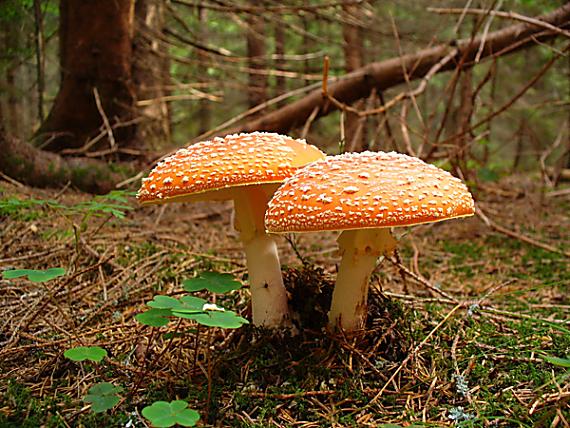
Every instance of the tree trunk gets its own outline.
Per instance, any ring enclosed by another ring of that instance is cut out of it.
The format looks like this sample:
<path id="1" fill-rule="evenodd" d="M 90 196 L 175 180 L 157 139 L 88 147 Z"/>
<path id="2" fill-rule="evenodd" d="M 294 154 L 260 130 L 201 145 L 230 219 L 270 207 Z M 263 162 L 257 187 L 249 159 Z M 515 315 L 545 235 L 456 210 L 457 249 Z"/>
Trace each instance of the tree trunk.
<path id="1" fill-rule="evenodd" d="M 199 121 L 199 136 L 211 129 L 212 117 L 212 101 L 204 98 L 199 100 L 198 123 Z M 196 42 L 203 46 L 207 46 L 208 44 L 207 9 L 199 6 L 197 11 L 199 26 L 196 33 L 198 38 Z M 208 65 L 209 53 L 201 49 L 194 50 L 199 60 L 197 67 L 198 71 L 198 83 L 207 83 L 209 79 L 208 76 Z"/>
<path id="2" fill-rule="evenodd" d="M 0 128 L 0 171 L 9 176 L 25 184 L 36 187 L 62 187 L 70 182 L 78 190 L 99 194 L 107 193 L 115 188 L 115 184 L 125 178 L 113 172 L 106 162 L 83 158 L 65 158 L 57 154 L 41 150 L 27 143 L 5 135 L 3 129 Z"/>
<path id="3" fill-rule="evenodd" d="M 163 98 L 169 93 L 165 88 L 169 81 L 169 61 L 167 55 L 160 55 L 163 46 L 152 35 L 161 33 L 164 25 L 164 2 L 160 0 L 137 0 L 135 11 L 135 32 L 133 48 L 133 61 L 132 74 L 136 92 L 138 111 L 141 121 L 137 127 L 136 140 L 143 143 L 147 149 L 158 149 L 170 141 L 170 114 L 168 105 Z"/>
<path id="4" fill-rule="evenodd" d="M 459 82 L 460 88 L 458 104 L 452 112 L 450 118 L 448 129 L 448 133 L 449 137 L 456 135 L 462 135 L 454 140 L 449 147 L 449 157 L 452 167 L 456 171 L 460 170 L 464 177 L 468 178 L 468 170 L 466 162 L 469 157 L 467 155 L 470 150 L 470 141 L 474 136 L 469 132 L 471 125 L 471 121 L 474 111 L 473 88 L 472 70 L 469 69 L 462 72 L 459 78 Z"/>
<path id="5" fill-rule="evenodd" d="M 274 25 L 274 30 L 275 52 L 276 57 L 274 61 L 274 68 L 277 70 L 284 70 L 286 65 L 286 61 L 284 60 L 286 39 L 284 27 L 282 23 L 276 22 Z M 285 93 L 286 91 L 286 80 L 283 75 L 276 76 L 275 92 L 273 96 L 276 97 Z"/>
<path id="6" fill-rule="evenodd" d="M 342 25 L 343 37 L 343 46 L 345 62 L 345 72 L 350 73 L 363 67 L 363 36 L 362 32 L 358 26 L 353 23 L 360 18 L 359 5 L 348 2 L 342 6 L 344 20 Z M 365 149 L 364 119 L 360 119 L 357 115 L 351 112 L 347 112 L 345 116 L 345 146 L 347 151 L 354 151 L 359 152 Z M 352 105 L 358 109 L 363 109 L 364 105 L 364 101 L 360 100 Z"/>
<path id="7" fill-rule="evenodd" d="M 372 88 L 377 88 L 378 92 L 405 82 L 403 70 L 407 71 L 409 78 L 413 80 L 424 77 L 430 69 L 448 55 L 452 47 L 447 44 L 443 44 L 414 53 L 370 64 L 347 75 L 337 82 L 329 84 L 328 92 L 342 103 L 350 104 L 369 95 Z M 321 89 L 317 89 L 301 99 L 275 111 L 266 114 L 243 125 L 224 131 L 225 133 L 248 132 L 259 130 L 286 133 L 295 126 L 302 126 L 317 107 L 319 116 L 324 116 L 338 108 L 322 96 Z M 558 32 L 546 30 L 542 27 L 524 23 L 512 26 L 487 34 L 483 42 L 482 59 L 494 55 L 503 55 L 536 45 L 537 41 L 544 41 L 552 39 L 560 35 Z M 482 41 L 481 37 L 473 40 L 460 40 L 456 42 L 458 51 L 457 60 L 465 56 L 464 68 L 472 67 Z M 570 10 L 570 2 L 547 15 L 540 17 L 543 22 L 564 28 L 569 28 Z M 457 67 L 457 61 L 450 61 L 438 70 L 438 72 L 448 71 Z"/>
<path id="8" fill-rule="evenodd" d="M 17 64 L 18 61 L 11 56 L 20 49 L 21 41 L 19 36 L 18 21 L 9 21 L 2 30 L 3 40 L 2 46 L 5 53 L 7 54 L 9 61 L 5 69 L 1 84 L 2 92 L 6 94 L 3 101 L 3 115 L 6 127 L 11 134 L 18 137 L 22 137 L 23 131 L 22 121 L 23 117 L 23 111 L 22 100 L 18 93 L 20 86 L 17 82 L 17 76 L 20 68 Z"/>
<path id="9" fill-rule="evenodd" d="M 116 144 L 124 146 L 131 141 L 135 131 L 135 125 L 126 125 L 134 116 L 134 102 L 135 98 L 131 75 L 134 10 L 134 0 L 102 0 L 96 1 L 74 0 L 60 0 L 60 50 L 61 86 L 48 116 L 38 132 L 38 136 L 44 142 L 47 149 L 57 151 L 67 148 L 78 148 L 105 129 L 105 121 L 109 121 L 107 128 L 114 127 L 112 137 L 99 141 L 98 147 Z M 97 105 L 96 94 L 100 100 L 100 106 Z"/>
<path id="10" fill-rule="evenodd" d="M 267 76 L 256 72 L 256 70 L 263 70 L 265 67 L 265 57 L 266 53 L 265 38 L 265 26 L 263 18 L 260 15 L 248 14 L 247 22 L 248 24 L 247 37 L 247 45 L 248 65 L 250 69 L 249 78 L 248 101 L 250 107 L 254 107 L 266 101 L 267 99 Z"/>

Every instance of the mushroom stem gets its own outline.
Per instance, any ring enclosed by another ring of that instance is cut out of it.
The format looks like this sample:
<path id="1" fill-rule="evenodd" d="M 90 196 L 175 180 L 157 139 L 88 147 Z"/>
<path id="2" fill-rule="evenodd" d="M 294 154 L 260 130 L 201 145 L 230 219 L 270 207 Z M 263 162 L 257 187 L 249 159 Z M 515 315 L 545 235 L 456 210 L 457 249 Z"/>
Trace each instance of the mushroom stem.
<path id="1" fill-rule="evenodd" d="M 252 303 L 253 325 L 271 328 L 289 326 L 288 298 L 283 282 L 276 241 L 265 232 L 264 221 L 264 216 L 269 198 L 273 192 L 257 187 L 251 187 L 241 192 L 234 198 L 235 226 L 240 233 L 240 237 L 245 249 Z"/>
<path id="2" fill-rule="evenodd" d="M 331 309 L 329 313 L 329 328 L 333 330 L 339 328 L 349 332 L 363 327 L 366 319 L 369 279 L 376 265 L 376 261 L 380 255 L 387 254 L 394 250 L 396 243 L 388 228 L 373 229 L 347 230 L 341 233 L 337 241 L 341 250 L 342 257 L 332 298 Z"/>

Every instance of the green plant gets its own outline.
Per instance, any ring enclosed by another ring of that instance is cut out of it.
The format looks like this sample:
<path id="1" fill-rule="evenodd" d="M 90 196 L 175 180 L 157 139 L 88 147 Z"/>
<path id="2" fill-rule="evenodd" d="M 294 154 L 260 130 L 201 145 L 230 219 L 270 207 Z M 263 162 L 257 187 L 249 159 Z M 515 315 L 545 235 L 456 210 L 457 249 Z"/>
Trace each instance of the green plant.
<path id="1" fill-rule="evenodd" d="M 37 218 L 38 214 L 33 212 L 34 209 L 43 207 L 55 209 L 60 209 L 65 207 L 55 200 L 43 200 L 31 198 L 32 199 L 19 199 L 15 197 L 0 198 L 0 216 L 8 216 L 28 220 Z"/>
<path id="2" fill-rule="evenodd" d="M 17 269 L 5 271 L 3 273 L 3 279 L 14 279 L 22 277 L 27 277 L 28 280 L 32 282 L 46 282 L 56 278 L 65 274 L 66 270 L 63 268 L 50 268 L 45 270 L 23 269 Z"/>
<path id="3" fill-rule="evenodd" d="M 91 200 L 68 206 L 51 199 L 44 200 L 40 199 L 21 199 L 14 197 L 0 198 L 0 215 L 12 216 L 17 218 L 30 219 L 38 217 L 32 210 L 39 208 L 43 208 L 62 211 L 64 215 L 81 214 L 84 216 L 83 221 L 92 216 L 100 216 L 105 214 L 109 214 L 117 218 L 121 219 L 125 217 L 125 212 L 134 208 L 128 204 L 129 197 L 133 196 L 133 192 L 121 191 L 113 191 L 105 195 L 96 196 Z"/>
<path id="4" fill-rule="evenodd" d="M 566 368 L 570 368 L 570 358 L 565 358 L 555 357 L 547 355 L 542 356 L 542 358 L 546 361 L 552 364 L 557 366 Z"/>
<path id="5" fill-rule="evenodd" d="M 158 295 L 146 304 L 150 309 L 140 314 L 136 315 L 136 319 L 143 324 L 155 327 L 167 326 L 171 317 L 185 318 L 193 320 L 200 324 L 213 327 L 228 328 L 238 328 L 249 322 L 234 312 L 195 296 L 185 295 L 178 299 L 170 296 Z M 188 402 L 180 400 L 176 400 L 169 403 L 164 401 L 156 401 L 142 410 L 142 414 L 156 427 L 169 427 L 177 424 L 185 426 L 194 426 L 200 417 L 198 412 L 188 408 Z M 206 290 L 222 294 L 241 288 L 241 283 L 230 275 L 213 272 L 203 272 L 194 279 L 184 281 L 184 288 L 188 291 Z M 123 389 L 108 382 L 101 382 L 92 386 L 83 400 L 91 404 L 91 410 L 95 413 L 101 413 L 111 409 L 121 401 L 119 394 Z M 100 363 L 107 355 L 107 350 L 97 346 L 78 346 L 65 351 L 64 356 L 71 360 L 80 362 L 86 360 Z M 20 272 L 18 276 L 30 275 L 28 271 L 24 273 Z M 38 275 L 37 271 L 30 271 L 34 274 Z"/>
<path id="6" fill-rule="evenodd" d="M 118 393 L 122 391 L 122 388 L 116 386 L 108 382 L 102 382 L 94 385 L 89 389 L 88 394 L 84 397 L 83 401 L 91 403 L 91 410 L 95 413 L 100 413 L 105 411 L 111 409 L 119 403 L 120 399 Z"/>
<path id="7" fill-rule="evenodd" d="M 99 216 L 105 214 L 110 214 L 115 217 L 121 219 L 125 217 L 125 212 L 133 209 L 133 207 L 128 204 L 129 198 L 127 197 L 135 195 L 131 192 L 114 190 L 105 195 L 96 196 L 91 200 L 77 204 L 68 208 L 71 212 L 81 212 L 87 217 L 92 215 Z"/>
<path id="8" fill-rule="evenodd" d="M 225 328 L 238 328 L 249 322 L 234 312 L 195 296 L 185 295 L 178 299 L 169 296 L 157 295 L 147 304 L 150 309 L 136 316 L 137 320 L 143 324 L 155 327 L 167 325 L 170 317 L 186 318 L 207 326 Z M 164 401 L 157 401 L 143 409 L 142 414 L 156 427 L 169 427 L 177 424 L 185 426 L 194 426 L 200 417 L 198 412 L 188 408 L 188 402 L 181 400 L 176 400 L 169 403 Z M 242 284 L 230 275 L 213 272 L 204 272 L 193 279 L 184 281 L 184 289 L 189 292 L 203 290 L 223 294 L 240 288 Z M 91 386 L 83 400 L 91 405 L 91 410 L 95 413 L 102 413 L 115 407 L 121 400 L 119 394 L 123 389 L 108 382 L 101 382 Z M 24 277 L 33 282 L 45 282 L 66 274 L 65 268 L 50 268 L 45 270 L 21 269 L 5 271 L 3 275 L 3 279 L 12 279 Z M 98 363 L 108 356 L 107 351 L 99 346 L 79 346 L 65 350 L 64 357 L 76 362 L 89 361 Z"/>
<path id="9" fill-rule="evenodd" d="M 186 295 L 178 299 L 169 296 L 157 295 L 147 305 L 150 309 L 134 317 L 143 324 L 154 327 L 160 327 L 168 324 L 170 317 L 190 319 L 200 324 L 211 327 L 230 328 L 238 328 L 249 322 L 234 312 L 200 298 Z M 202 272 L 195 278 L 183 281 L 184 289 L 190 292 L 204 290 L 222 294 L 239 289 L 242 285 L 229 274 L 222 274 L 215 272 Z"/>
<path id="10" fill-rule="evenodd" d="M 562 373 L 556 377 L 556 382 L 560 383 L 564 383 L 567 378 L 570 377 L 570 357 L 564 358 L 547 355 L 542 355 L 542 358 L 547 362 L 555 366 L 567 369 Z"/>
<path id="11" fill-rule="evenodd" d="M 81 346 L 69 349 L 64 352 L 64 356 L 69 359 L 75 361 L 83 361 L 88 360 L 96 362 L 101 362 L 107 355 L 107 351 L 101 347 L 95 346 Z"/>
<path id="12" fill-rule="evenodd" d="M 142 313 L 135 315 L 135 319 L 142 324 L 153 327 L 161 327 L 167 325 L 170 321 L 169 317 L 172 315 L 172 311 L 169 309 L 157 309 L 153 308 Z"/>
<path id="13" fill-rule="evenodd" d="M 199 413 L 194 410 L 188 408 L 188 402 L 181 400 L 176 400 L 169 403 L 164 401 L 156 401 L 151 405 L 143 408 L 142 415 L 149 420 L 154 427 L 170 427 L 176 424 L 188 427 L 191 426 L 195 426 L 196 422 L 200 419 Z"/>
<path id="14" fill-rule="evenodd" d="M 190 319 L 195 321 L 205 326 L 227 328 L 238 328 L 250 322 L 233 312 L 215 304 L 209 303 L 205 300 L 194 296 L 184 296 L 179 299 L 167 296 L 157 295 L 154 299 L 146 304 L 151 308 L 149 311 L 138 314 L 135 318 L 143 324 L 155 327 L 168 324 L 168 317 L 174 316 L 174 317 Z"/>
<path id="15" fill-rule="evenodd" d="M 217 272 L 202 272 L 195 278 L 185 280 L 182 282 L 184 290 L 188 292 L 193 292 L 205 290 L 215 293 L 224 294 L 237 289 L 241 288 L 242 284 L 229 274 L 221 274 Z"/>

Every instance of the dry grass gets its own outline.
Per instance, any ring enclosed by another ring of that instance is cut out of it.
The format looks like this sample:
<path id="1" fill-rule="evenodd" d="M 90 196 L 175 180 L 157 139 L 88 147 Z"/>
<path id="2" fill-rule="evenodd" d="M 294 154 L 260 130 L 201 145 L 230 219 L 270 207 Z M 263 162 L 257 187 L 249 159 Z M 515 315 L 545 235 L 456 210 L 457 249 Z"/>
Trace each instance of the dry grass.
<path id="1" fill-rule="evenodd" d="M 0 213 L 0 269 L 66 267 L 66 276 L 44 284 L 18 280 L 0 280 L 0 426 L 94 426 L 146 426 L 138 411 L 155 399 L 185 399 L 201 413 L 204 426 L 267 427 L 380 426 L 384 423 L 426 426 L 568 426 L 570 416 L 568 371 L 545 362 L 540 355 L 570 355 L 570 313 L 568 257 L 493 232 L 477 218 L 399 231 L 401 267 L 397 260 L 385 261 L 375 273 L 368 330 L 354 337 L 326 335 L 322 329 L 337 259 L 333 234 L 295 236 L 294 248 L 283 239 L 280 244 L 293 305 L 302 312 L 298 320 L 302 332 L 294 337 L 281 337 L 247 327 L 237 330 L 207 329 L 185 321 L 158 329 L 143 326 L 133 318 L 155 294 L 180 293 L 180 281 L 208 268 L 231 273 L 244 280 L 246 272 L 239 243 L 230 229 L 230 207 L 225 204 L 195 204 L 130 210 L 124 220 L 107 215 L 97 216 L 40 206 Z M 545 196 L 528 181 L 516 177 L 479 193 L 479 205 L 494 222 L 568 252 L 569 199 Z M 123 401 L 112 413 L 92 415 L 82 399 L 90 385 L 105 379 L 123 387 Z M 15 198 L 57 199 L 66 206 L 89 200 L 85 195 L 15 188 L 2 182 L 3 201 Z M 111 356 L 99 364 L 74 363 L 63 357 L 64 350 L 77 345 L 102 345 Z M 248 317 L 248 291 L 244 289 L 215 299 Z M 298 254 L 306 264 L 302 269 Z"/>

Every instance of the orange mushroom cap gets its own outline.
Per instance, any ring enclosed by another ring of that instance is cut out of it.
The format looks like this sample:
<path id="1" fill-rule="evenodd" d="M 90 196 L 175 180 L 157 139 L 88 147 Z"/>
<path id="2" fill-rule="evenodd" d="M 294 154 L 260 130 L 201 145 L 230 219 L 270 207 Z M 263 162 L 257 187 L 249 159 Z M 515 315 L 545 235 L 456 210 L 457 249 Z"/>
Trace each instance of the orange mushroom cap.
<path id="1" fill-rule="evenodd" d="M 417 158 L 393 152 L 361 152 L 331 156 L 306 166 L 284 182 L 269 202 L 265 220 L 267 230 L 271 232 L 305 232 L 327 230 L 339 230 L 403 226 L 440 221 L 453 218 L 474 215 L 474 202 L 465 184 L 447 172 Z"/>
<path id="2" fill-rule="evenodd" d="M 242 186 L 261 184 L 281 183 L 284 179 L 292 175 L 296 169 L 308 163 L 326 157 L 320 150 L 304 141 L 273 133 L 254 132 L 249 134 L 229 135 L 222 138 L 217 137 L 209 141 L 200 142 L 178 151 L 157 164 L 147 178 L 143 178 L 137 197 L 141 203 L 158 203 L 212 199 L 223 200 L 232 198 L 231 189 Z"/>

